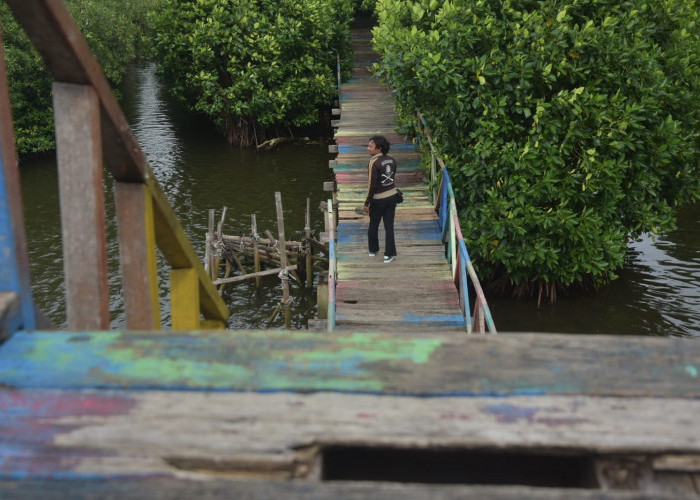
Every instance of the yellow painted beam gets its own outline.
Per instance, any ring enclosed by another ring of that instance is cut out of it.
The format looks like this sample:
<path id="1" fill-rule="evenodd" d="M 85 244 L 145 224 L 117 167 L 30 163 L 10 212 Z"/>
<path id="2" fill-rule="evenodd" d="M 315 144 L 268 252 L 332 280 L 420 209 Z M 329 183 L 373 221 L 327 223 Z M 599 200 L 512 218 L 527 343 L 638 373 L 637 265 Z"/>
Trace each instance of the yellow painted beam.
<path id="1" fill-rule="evenodd" d="M 198 280 L 199 296 L 201 303 L 201 311 L 205 318 L 217 320 L 224 322 L 228 321 L 229 313 L 227 306 L 212 283 L 210 276 L 206 273 L 203 266 L 175 214 L 170 206 L 164 193 L 154 178 L 150 177 L 147 181 L 149 191 L 153 197 L 156 241 L 160 249 L 171 266 L 176 269 L 184 268 L 193 269 Z"/>
<path id="2" fill-rule="evenodd" d="M 204 330 L 218 330 L 226 328 L 226 323 L 221 321 L 215 320 L 205 320 L 200 321 L 200 328 Z"/>
<path id="3" fill-rule="evenodd" d="M 172 330 L 196 330 L 200 329 L 199 288 L 197 274 L 194 268 L 181 268 L 170 270 L 171 298 L 172 322 Z"/>
<path id="4" fill-rule="evenodd" d="M 153 328 L 157 330 L 161 329 L 160 307 L 160 303 L 158 281 L 157 256 L 157 250 L 153 204 L 152 198 L 145 184 L 144 186 L 145 210 L 144 216 L 145 218 L 145 226 L 147 254 L 147 270 L 149 278 L 150 290 L 150 297 L 153 320 Z"/>

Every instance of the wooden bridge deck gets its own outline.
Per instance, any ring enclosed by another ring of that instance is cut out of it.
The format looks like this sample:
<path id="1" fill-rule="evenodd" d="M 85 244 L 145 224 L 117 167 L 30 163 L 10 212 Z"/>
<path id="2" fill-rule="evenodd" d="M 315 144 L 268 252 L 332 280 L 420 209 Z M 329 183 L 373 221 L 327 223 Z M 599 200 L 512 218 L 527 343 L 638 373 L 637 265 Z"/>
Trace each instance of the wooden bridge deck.
<path id="1" fill-rule="evenodd" d="M 688 339 L 520 334 L 477 336 L 447 334 L 268 332 L 18 332 L 0 347 L 0 498 L 70 498 L 397 498 L 601 499 L 692 498 L 700 492 L 700 385 L 697 380 L 700 344 Z"/>
<path id="2" fill-rule="evenodd" d="M 459 305 L 459 297 L 445 256 L 435 210 L 428 198 L 427 188 L 419 164 L 419 155 L 411 141 L 396 133 L 395 113 L 391 92 L 369 73 L 368 68 L 377 57 L 371 48 L 371 35 L 368 29 L 359 29 L 352 32 L 355 55 L 355 66 L 352 79 L 341 86 L 341 116 L 335 137 L 339 153 L 333 165 L 337 182 L 338 211 L 337 246 L 336 328 L 388 330 L 411 328 L 450 330 L 463 333 L 466 327 Z M 367 238 L 368 216 L 356 213 L 355 208 L 362 206 L 367 192 L 367 142 L 372 135 L 385 135 L 392 145 L 390 153 L 398 162 L 397 186 L 404 192 L 405 203 L 396 206 L 395 233 L 398 256 L 392 263 L 383 264 L 384 229 L 380 226 L 380 252 L 374 257 L 368 257 Z"/>

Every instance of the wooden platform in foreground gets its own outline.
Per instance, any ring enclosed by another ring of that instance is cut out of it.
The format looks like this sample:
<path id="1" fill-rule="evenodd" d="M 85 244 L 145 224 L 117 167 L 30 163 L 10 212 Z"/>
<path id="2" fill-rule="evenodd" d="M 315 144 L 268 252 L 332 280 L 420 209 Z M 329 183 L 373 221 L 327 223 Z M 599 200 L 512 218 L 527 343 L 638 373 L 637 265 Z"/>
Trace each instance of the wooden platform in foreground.
<path id="1" fill-rule="evenodd" d="M 336 329 L 371 329 L 386 330 L 407 328 L 425 328 L 464 333 L 466 326 L 459 305 L 459 296 L 451 277 L 449 266 L 445 256 L 435 210 L 430 202 L 414 145 L 396 132 L 394 106 L 390 91 L 366 70 L 376 56 L 371 49 L 371 34 L 366 28 L 353 31 L 356 66 L 353 79 L 341 85 L 341 114 L 335 140 L 338 145 L 338 156 L 332 163 L 337 182 L 338 211 L 337 246 Z M 369 258 L 367 242 L 368 216 L 356 213 L 355 208 L 363 206 L 367 191 L 367 142 L 372 135 L 385 135 L 392 145 L 390 153 L 398 162 L 397 186 L 404 192 L 405 203 L 396 206 L 395 233 L 398 256 L 393 263 L 383 264 L 384 228 L 379 226 L 380 253 Z"/>
<path id="2" fill-rule="evenodd" d="M 700 389 L 697 369 L 700 364 L 700 344 L 693 340 L 660 338 L 518 334 L 479 336 L 427 333 L 339 333 L 329 336 L 306 332 L 210 332 L 176 333 L 102 332 L 41 332 L 16 334 L 0 347 L 0 498 L 185 498 L 194 491 L 221 497 L 359 498 L 405 496 L 409 498 L 693 498 L 700 480 Z"/>

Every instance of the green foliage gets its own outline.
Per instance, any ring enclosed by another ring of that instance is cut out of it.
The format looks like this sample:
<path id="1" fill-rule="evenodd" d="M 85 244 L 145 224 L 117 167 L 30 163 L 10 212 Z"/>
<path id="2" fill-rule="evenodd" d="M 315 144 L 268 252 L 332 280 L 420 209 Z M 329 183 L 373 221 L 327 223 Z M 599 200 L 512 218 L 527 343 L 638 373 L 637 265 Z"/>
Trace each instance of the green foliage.
<path id="1" fill-rule="evenodd" d="M 52 151 L 55 147 L 53 113 L 51 95 L 51 77 L 38 54 L 31 45 L 27 36 L 14 19 L 7 4 L 2 2 L 0 6 L 0 16 L 13 111 L 18 154 Z M 147 31 L 146 12 L 157 4 L 159 0 L 66 0 L 67 5 L 110 82 L 117 84 L 123 79 L 128 63 L 137 57 L 138 51 L 142 49 L 142 35 Z"/>
<path id="2" fill-rule="evenodd" d="M 400 108 L 410 113 L 420 107 L 451 170 L 466 241 L 482 270 L 494 278 L 506 276 L 512 285 L 526 287 L 533 283 L 572 285 L 584 283 L 604 284 L 623 263 L 629 238 L 674 227 L 674 206 L 699 198 L 700 191 L 699 148 L 700 118 L 700 34 L 695 0 L 490 0 L 416 1 L 380 0 L 377 6 L 380 24 L 374 31 L 376 47 L 384 57 L 377 72 L 397 89 Z"/>
<path id="3" fill-rule="evenodd" d="M 205 113 L 221 128 L 230 143 L 244 145 L 262 141 L 271 127 L 293 127 L 318 123 L 319 107 L 330 104 L 337 89 L 336 68 L 336 55 L 340 54 L 347 68 L 350 55 L 349 30 L 353 3 L 349 0 L 310 0 L 302 2 L 291 0 L 164 0 L 162 8 L 151 16 L 156 34 L 155 41 L 156 58 L 161 72 L 166 78 L 174 95 L 189 105 L 192 110 Z"/>
<path id="4" fill-rule="evenodd" d="M 372 13 L 375 12 L 377 4 L 377 0 L 357 0 L 358 8 L 363 11 Z"/>

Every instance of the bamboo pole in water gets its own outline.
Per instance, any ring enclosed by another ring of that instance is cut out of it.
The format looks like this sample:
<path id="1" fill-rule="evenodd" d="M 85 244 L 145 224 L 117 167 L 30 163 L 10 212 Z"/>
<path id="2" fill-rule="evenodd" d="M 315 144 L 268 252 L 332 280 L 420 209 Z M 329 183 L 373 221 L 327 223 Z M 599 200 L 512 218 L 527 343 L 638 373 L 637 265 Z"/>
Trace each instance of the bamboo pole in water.
<path id="1" fill-rule="evenodd" d="M 212 281 L 216 279 L 218 273 L 218 269 L 214 269 L 214 227 L 214 223 L 215 213 L 214 209 L 209 209 L 208 228 L 208 242 L 207 249 L 209 254 L 208 265 Z"/>
<path id="2" fill-rule="evenodd" d="M 223 243 L 221 238 L 223 225 L 225 220 L 227 209 L 225 205 L 222 211 L 222 215 L 217 227 L 215 235 L 215 239 L 213 243 L 216 250 L 215 254 L 215 258 L 214 265 L 216 271 L 216 275 L 212 278 L 217 279 L 221 263 L 221 246 Z"/>
<path id="3" fill-rule="evenodd" d="M 221 285 L 230 283 L 234 283 L 242 281 L 249 279 L 258 279 L 263 276 L 267 276 L 277 274 L 284 270 L 281 268 L 274 268 L 254 273 L 228 278 L 219 279 L 214 282 L 215 285 Z M 298 267 L 295 265 L 287 267 L 288 270 L 294 270 Z"/>

